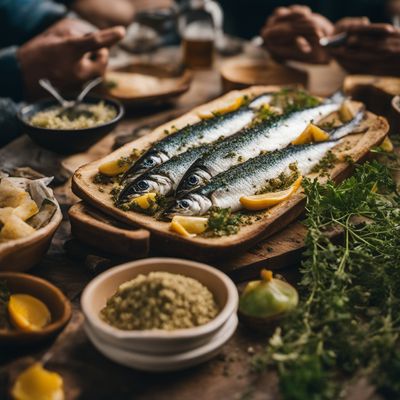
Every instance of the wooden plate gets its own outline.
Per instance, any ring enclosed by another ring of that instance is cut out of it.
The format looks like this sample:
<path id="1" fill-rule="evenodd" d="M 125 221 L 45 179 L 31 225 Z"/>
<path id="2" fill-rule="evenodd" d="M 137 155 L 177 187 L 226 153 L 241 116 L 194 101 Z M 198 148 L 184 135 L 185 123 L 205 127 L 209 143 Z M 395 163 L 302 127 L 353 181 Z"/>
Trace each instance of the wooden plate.
<path id="1" fill-rule="evenodd" d="M 242 89 L 249 86 L 256 85 L 287 85 L 291 86 L 296 85 L 307 86 L 308 77 L 307 73 L 266 60 L 245 60 L 239 59 L 225 62 L 221 67 L 220 72 L 223 85 L 225 91 L 237 89 Z"/>
<path id="2" fill-rule="evenodd" d="M 388 119 L 390 127 L 390 133 L 395 134 L 399 134 L 400 122 L 400 111 L 394 107 L 395 102 L 394 97 L 400 95 L 400 77 L 364 75 L 350 75 L 346 77 L 343 86 L 344 92 L 355 100 L 363 102 L 369 110 L 380 115 L 384 115 Z"/>
<path id="3" fill-rule="evenodd" d="M 293 196 L 287 201 L 276 206 L 265 212 L 263 218 L 250 225 L 242 227 L 238 234 L 220 238 L 205 238 L 201 237 L 185 238 L 169 231 L 169 223 L 158 221 L 151 217 L 134 212 L 125 212 L 115 207 L 108 193 L 110 189 L 104 186 L 101 188 L 93 183 L 93 177 L 98 171 L 98 166 L 107 161 L 114 160 L 130 154 L 134 148 L 139 149 L 146 148 L 165 135 L 164 130 L 169 130 L 173 126 L 180 128 L 199 120 L 198 111 L 211 111 L 220 108 L 239 96 L 244 95 L 252 96 L 280 88 L 268 86 L 259 86 L 244 90 L 231 92 L 211 102 L 196 108 L 183 116 L 159 127 L 149 134 L 126 145 L 100 160 L 91 163 L 79 168 L 73 176 L 72 185 L 73 192 L 86 202 L 120 220 L 137 227 L 145 228 L 151 232 L 151 247 L 170 254 L 205 260 L 216 259 L 222 257 L 231 256 L 237 252 L 246 250 L 262 240 L 281 230 L 300 215 L 304 209 L 304 196 L 300 193 Z M 335 154 L 344 153 L 349 156 L 355 161 L 360 161 L 368 154 L 370 148 L 380 143 L 386 135 L 388 130 L 388 125 L 385 119 L 368 113 L 366 119 L 363 123 L 368 129 L 367 133 L 348 136 L 343 142 L 332 150 Z M 352 172 L 352 166 L 343 161 L 338 163 L 330 172 L 331 177 L 339 182 Z"/>
<path id="4" fill-rule="evenodd" d="M 122 102 L 125 106 L 144 105 L 165 102 L 173 99 L 189 90 L 192 78 L 192 74 L 186 70 L 181 71 L 168 69 L 166 66 L 159 65 L 139 64 L 132 64 L 132 65 L 114 70 L 110 70 L 106 74 L 105 80 L 116 84 L 116 86 L 105 89 L 106 94 Z"/>
<path id="5" fill-rule="evenodd" d="M 38 263 L 49 248 L 51 241 L 56 231 L 62 220 L 62 213 L 57 203 L 57 210 L 48 224 L 44 227 L 39 229 L 34 233 L 28 237 L 6 242 L 0 244 L 0 271 L 19 271 L 19 272 L 28 270 Z"/>

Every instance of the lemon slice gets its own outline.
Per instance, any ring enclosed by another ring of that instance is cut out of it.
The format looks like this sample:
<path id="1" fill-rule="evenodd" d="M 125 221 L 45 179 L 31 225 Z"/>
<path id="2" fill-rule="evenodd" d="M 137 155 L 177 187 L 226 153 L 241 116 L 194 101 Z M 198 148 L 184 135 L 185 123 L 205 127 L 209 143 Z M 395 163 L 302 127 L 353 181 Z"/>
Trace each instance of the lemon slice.
<path id="1" fill-rule="evenodd" d="M 150 192 L 152 193 L 147 193 L 136 198 L 132 199 L 132 202 L 142 209 L 147 209 L 153 205 L 155 204 L 157 195 L 158 194 Z"/>
<path id="2" fill-rule="evenodd" d="M 393 152 L 394 148 L 393 144 L 389 137 L 387 135 L 383 141 L 380 146 L 383 151 L 388 152 L 388 153 Z"/>
<path id="3" fill-rule="evenodd" d="M 289 198 L 297 191 L 300 186 L 302 179 L 301 175 L 292 185 L 291 187 L 285 190 L 276 192 L 271 192 L 257 195 L 249 196 L 245 196 L 240 198 L 241 203 L 244 208 L 253 211 L 262 210 L 277 204 L 281 203 Z"/>
<path id="4" fill-rule="evenodd" d="M 22 372 L 17 378 L 13 386 L 11 393 L 14 400 L 64 400 L 63 379 L 58 373 L 49 371 L 44 368 L 41 363 L 35 363 Z"/>
<path id="5" fill-rule="evenodd" d="M 8 311 L 12 322 L 16 328 L 26 331 L 36 331 L 41 329 L 50 323 L 51 315 L 47 306 L 40 300 L 28 294 L 14 294 L 10 296 L 8 304 Z"/>
<path id="6" fill-rule="evenodd" d="M 174 216 L 171 222 L 170 226 L 170 230 L 175 232 L 183 236 L 188 237 L 193 237 L 204 232 L 207 229 L 208 219 L 204 217 L 198 217 L 178 216 Z"/>
<path id="7" fill-rule="evenodd" d="M 125 172 L 129 169 L 130 166 L 128 162 L 123 162 L 122 163 L 120 159 L 108 161 L 99 166 L 99 172 L 105 175 L 110 177 L 118 175 Z"/>
<path id="8" fill-rule="evenodd" d="M 211 111 L 210 110 L 204 111 L 200 111 L 198 112 L 198 116 L 202 119 L 208 119 L 212 118 L 217 114 L 225 114 L 236 110 L 241 106 L 242 106 L 244 99 L 243 97 L 237 97 L 233 102 L 221 107 L 218 109 Z"/>
<path id="9" fill-rule="evenodd" d="M 325 141 L 329 139 L 329 134 L 317 126 L 311 123 L 309 123 L 307 127 L 305 129 L 296 139 L 292 141 L 292 144 L 295 145 L 305 144 L 313 142 L 318 142 Z"/>
<path id="10" fill-rule="evenodd" d="M 353 109 L 351 103 L 347 100 L 345 100 L 342 104 L 338 112 L 340 119 L 343 122 L 347 122 L 353 119 L 354 118 L 354 114 Z"/>

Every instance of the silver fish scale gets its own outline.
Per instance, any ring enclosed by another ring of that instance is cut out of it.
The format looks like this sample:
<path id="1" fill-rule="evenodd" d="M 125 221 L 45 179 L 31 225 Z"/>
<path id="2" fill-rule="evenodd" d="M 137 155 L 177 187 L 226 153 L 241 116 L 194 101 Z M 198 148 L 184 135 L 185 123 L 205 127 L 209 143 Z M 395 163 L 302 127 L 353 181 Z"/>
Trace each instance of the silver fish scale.
<path id="1" fill-rule="evenodd" d="M 257 126 L 243 130 L 234 136 L 223 141 L 214 147 L 212 152 L 207 153 L 196 161 L 191 167 L 185 175 L 177 189 L 178 194 L 188 186 L 187 180 L 196 170 L 201 169 L 207 171 L 211 177 L 228 170 L 232 167 L 251 158 L 255 157 L 262 152 L 275 150 L 284 148 L 294 140 L 307 126 L 311 121 L 320 119 L 324 116 L 338 110 L 340 106 L 337 104 L 325 104 L 323 105 L 284 116 L 282 116 L 279 120 Z"/>
<path id="2" fill-rule="evenodd" d="M 243 196 L 253 195 L 271 179 L 276 178 L 279 174 L 288 170 L 290 164 L 296 162 L 300 173 L 304 175 L 310 172 L 315 165 L 321 160 L 328 150 L 337 145 L 337 142 L 325 142 L 311 145 L 292 146 L 286 149 L 254 158 L 245 163 L 233 168 L 213 179 L 211 183 L 196 191 L 196 193 L 210 198 L 212 205 L 222 208 L 230 208 L 235 211 L 241 208 L 240 199 Z"/>

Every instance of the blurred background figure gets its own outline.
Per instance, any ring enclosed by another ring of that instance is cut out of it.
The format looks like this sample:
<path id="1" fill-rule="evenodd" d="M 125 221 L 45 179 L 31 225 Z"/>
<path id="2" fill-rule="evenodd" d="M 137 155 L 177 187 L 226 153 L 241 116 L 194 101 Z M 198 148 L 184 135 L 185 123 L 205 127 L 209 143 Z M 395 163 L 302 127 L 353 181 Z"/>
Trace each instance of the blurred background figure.
<path id="1" fill-rule="evenodd" d="M 328 63 L 333 57 L 347 72 L 386 75 L 400 75 L 400 54 L 399 1 L 350 0 L 345 3 L 330 1 L 316 1 L 308 3 L 315 3 L 313 9 L 302 5 L 296 5 L 276 8 L 266 22 L 261 31 L 261 36 L 265 47 L 277 61 L 293 60 L 319 64 Z M 346 39 L 336 46 L 325 48 L 320 45 L 320 39 L 337 34 L 342 32 L 347 34 Z M 324 11 L 323 15 L 315 11 Z"/>
<path id="2" fill-rule="evenodd" d="M 80 86 L 85 82 L 90 79 L 104 74 L 108 60 L 108 48 L 122 39 L 125 33 L 124 28 L 120 26 L 96 31 L 92 25 L 82 20 L 74 18 L 68 18 L 68 9 L 63 5 L 44 0 L 0 0 L 0 127 L 1 131 L 0 145 L 8 141 L 18 133 L 19 126 L 16 120 L 17 106 L 15 102 L 40 96 L 41 92 L 38 83 L 39 78 L 47 78 L 61 89 L 72 89 Z"/>

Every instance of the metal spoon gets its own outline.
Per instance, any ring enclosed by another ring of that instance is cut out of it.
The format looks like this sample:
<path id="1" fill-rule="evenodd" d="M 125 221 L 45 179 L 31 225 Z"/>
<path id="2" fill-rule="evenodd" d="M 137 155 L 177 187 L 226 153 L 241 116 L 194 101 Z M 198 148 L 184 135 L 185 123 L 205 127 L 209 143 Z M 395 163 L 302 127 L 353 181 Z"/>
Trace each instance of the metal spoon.
<path id="1" fill-rule="evenodd" d="M 46 90 L 61 104 L 62 108 L 58 114 L 59 117 L 65 116 L 71 120 L 83 115 L 87 117 L 92 117 L 93 113 L 86 109 L 79 109 L 79 105 L 93 88 L 102 82 L 103 78 L 100 77 L 88 82 L 84 87 L 80 94 L 77 96 L 76 100 L 69 101 L 64 99 L 51 83 L 48 79 L 40 79 L 39 84 Z"/>
<path id="2" fill-rule="evenodd" d="M 347 32 L 341 32 L 341 33 L 328 37 L 322 37 L 319 41 L 320 46 L 325 47 L 333 47 L 342 45 L 346 41 L 348 36 Z"/>

